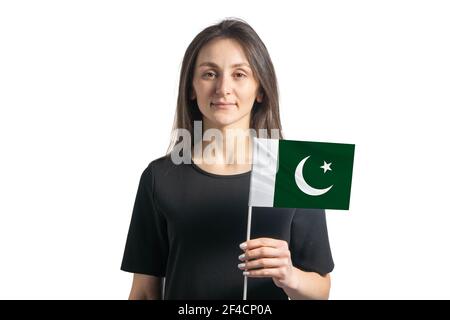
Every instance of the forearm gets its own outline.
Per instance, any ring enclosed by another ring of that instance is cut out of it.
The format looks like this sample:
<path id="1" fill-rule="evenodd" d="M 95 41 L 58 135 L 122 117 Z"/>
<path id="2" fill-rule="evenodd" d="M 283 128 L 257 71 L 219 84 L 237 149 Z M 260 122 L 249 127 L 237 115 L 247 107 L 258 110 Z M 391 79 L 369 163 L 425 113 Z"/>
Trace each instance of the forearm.
<path id="1" fill-rule="evenodd" d="M 143 291 L 133 290 L 132 290 L 129 295 L 128 299 L 131 300 L 159 300 L 161 299 L 161 295 L 158 293 L 152 293 Z"/>
<path id="2" fill-rule="evenodd" d="M 292 300 L 313 299 L 324 300 L 328 299 L 329 295 L 330 287 L 330 279 L 329 275 L 325 276 L 322 276 L 314 272 L 306 272 L 301 270 L 297 268 L 294 268 L 294 279 L 289 286 L 284 287 L 283 289 L 290 299 Z"/>
<path id="3" fill-rule="evenodd" d="M 132 287 L 129 296 L 129 300 L 157 300 L 161 299 L 161 294 L 162 290 L 161 285 L 162 281 L 161 278 L 153 276 L 141 274 L 134 274 Z"/>

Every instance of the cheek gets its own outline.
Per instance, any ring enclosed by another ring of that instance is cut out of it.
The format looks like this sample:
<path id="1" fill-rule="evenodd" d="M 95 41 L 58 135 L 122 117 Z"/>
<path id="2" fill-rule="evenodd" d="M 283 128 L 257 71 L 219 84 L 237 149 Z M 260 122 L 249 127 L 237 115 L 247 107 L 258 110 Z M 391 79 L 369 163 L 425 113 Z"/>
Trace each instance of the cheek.
<path id="1" fill-rule="evenodd" d="M 240 92 L 239 90 L 239 95 L 243 102 L 251 103 L 256 99 L 257 89 L 255 86 L 251 85 L 247 85 L 247 86 L 241 88 Z"/>
<path id="2" fill-rule="evenodd" d="M 209 102 L 211 94 L 211 85 L 208 84 L 200 81 L 196 82 L 195 81 L 193 85 L 196 95 L 197 105 L 202 112 L 208 112 L 209 108 Z"/>
<path id="3" fill-rule="evenodd" d="M 210 83 L 198 81 L 199 82 L 194 82 L 194 87 L 196 91 L 196 92 L 200 99 L 204 98 L 208 95 L 209 95 L 213 88 L 213 84 L 212 86 Z"/>

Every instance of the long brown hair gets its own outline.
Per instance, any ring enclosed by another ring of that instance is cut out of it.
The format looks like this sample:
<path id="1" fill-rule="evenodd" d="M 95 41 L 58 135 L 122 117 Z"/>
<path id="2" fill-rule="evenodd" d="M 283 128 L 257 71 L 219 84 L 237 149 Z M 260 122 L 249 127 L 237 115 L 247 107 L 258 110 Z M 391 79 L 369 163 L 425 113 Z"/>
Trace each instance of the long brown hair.
<path id="1" fill-rule="evenodd" d="M 217 38 L 233 39 L 241 45 L 251 66 L 252 70 L 255 74 L 260 86 L 259 91 L 263 93 L 263 98 L 261 104 L 255 101 L 251 113 L 250 128 L 255 129 L 258 137 L 260 129 L 267 129 L 267 137 L 283 139 L 279 111 L 279 99 L 277 81 L 275 71 L 270 56 L 266 47 L 263 42 L 251 26 L 241 19 L 235 18 L 226 19 L 201 31 L 191 42 L 186 51 L 183 59 L 180 76 L 177 105 L 172 131 L 171 142 L 167 152 L 168 155 L 181 137 L 177 134 L 177 129 L 187 129 L 193 138 L 194 134 L 194 121 L 198 121 L 202 120 L 202 115 L 197 104 L 197 100 L 191 100 L 190 97 L 193 91 L 193 80 L 195 64 L 199 51 L 210 41 Z M 270 129 L 278 129 L 278 135 L 273 137 Z M 192 145 L 194 142 L 192 138 Z"/>

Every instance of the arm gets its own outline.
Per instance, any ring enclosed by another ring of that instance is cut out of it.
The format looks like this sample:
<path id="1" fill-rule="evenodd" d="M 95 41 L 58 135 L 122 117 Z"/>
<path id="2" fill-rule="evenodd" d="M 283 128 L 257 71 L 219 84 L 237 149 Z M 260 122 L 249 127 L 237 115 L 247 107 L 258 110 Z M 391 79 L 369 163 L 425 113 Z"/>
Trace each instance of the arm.
<path id="1" fill-rule="evenodd" d="M 159 277 L 148 275 L 135 273 L 133 277 L 133 281 L 131 290 L 128 300 L 161 300 L 161 287 L 162 279 Z"/>
<path id="2" fill-rule="evenodd" d="M 330 279 L 330 274 L 323 276 L 317 273 L 313 272 L 306 272 L 294 267 L 294 278 L 299 281 L 292 281 L 291 286 L 286 286 L 282 288 L 291 300 L 314 299 L 325 300 L 329 298 L 331 280 Z"/>

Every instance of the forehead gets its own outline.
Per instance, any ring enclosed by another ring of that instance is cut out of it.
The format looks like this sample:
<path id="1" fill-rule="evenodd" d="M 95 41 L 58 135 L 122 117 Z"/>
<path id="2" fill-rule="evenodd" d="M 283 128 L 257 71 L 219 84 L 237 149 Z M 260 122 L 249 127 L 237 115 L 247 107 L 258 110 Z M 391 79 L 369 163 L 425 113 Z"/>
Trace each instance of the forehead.
<path id="1" fill-rule="evenodd" d="M 245 52 L 240 44 L 236 40 L 232 39 L 214 39 L 201 48 L 196 61 L 196 67 L 205 62 L 213 62 L 219 65 L 231 65 L 240 63 L 244 63 L 249 64 L 248 60 L 246 56 Z"/>

